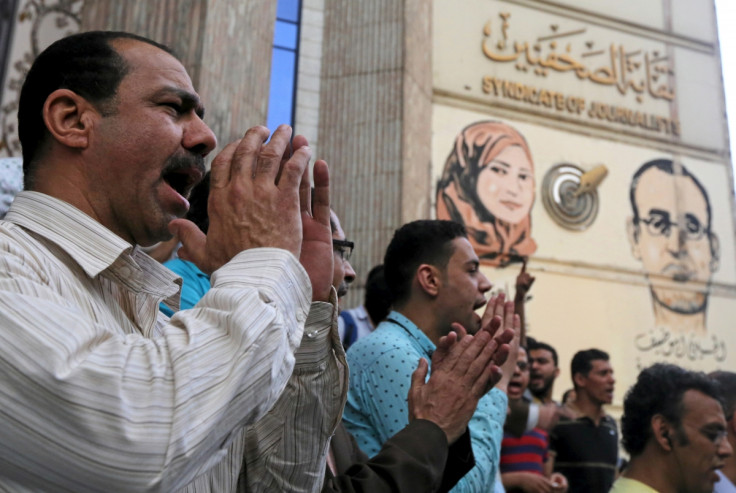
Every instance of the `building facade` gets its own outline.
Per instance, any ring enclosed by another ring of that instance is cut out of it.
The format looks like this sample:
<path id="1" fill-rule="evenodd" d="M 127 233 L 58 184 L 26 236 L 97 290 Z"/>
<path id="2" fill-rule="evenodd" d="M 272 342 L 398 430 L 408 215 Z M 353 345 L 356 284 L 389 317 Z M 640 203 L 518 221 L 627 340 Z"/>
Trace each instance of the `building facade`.
<path id="1" fill-rule="evenodd" d="M 377 0 L 369 2 L 303 0 L 300 5 L 297 84 L 293 115 L 295 127 L 330 164 L 334 206 L 357 249 L 354 264 L 359 278 L 346 306 L 359 304 L 365 275 L 380 260 L 394 230 L 405 222 L 430 216 L 464 221 L 494 289 L 512 292 L 523 259 L 536 279 L 526 306 L 528 334 L 558 347 L 563 373 L 555 390 L 560 394 L 570 386 L 568 362 L 576 350 L 597 347 L 610 352 L 617 377 L 616 405 L 641 368 L 659 359 L 701 370 L 736 368 L 736 260 L 735 203 L 714 3 L 679 0 L 592 2 L 581 0 Z M 180 54 L 208 108 L 208 121 L 222 143 L 236 137 L 249 126 L 266 121 L 272 43 L 278 2 L 243 0 L 127 1 L 101 0 L 18 0 L 11 15 L 0 10 L 0 56 L 5 49 L 0 155 L 19 155 L 14 118 L 20 82 L 33 56 L 54 39 L 74 30 L 127 29 L 169 44 Z"/>

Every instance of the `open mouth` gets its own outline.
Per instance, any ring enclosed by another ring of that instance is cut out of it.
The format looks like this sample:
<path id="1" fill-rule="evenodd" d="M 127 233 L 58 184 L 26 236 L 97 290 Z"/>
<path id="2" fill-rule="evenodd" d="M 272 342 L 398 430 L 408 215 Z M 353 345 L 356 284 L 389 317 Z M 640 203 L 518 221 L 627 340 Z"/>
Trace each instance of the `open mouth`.
<path id="1" fill-rule="evenodd" d="M 477 310 L 487 304 L 487 300 L 484 298 L 481 300 L 476 301 L 474 305 L 473 304 L 473 309 L 474 311 Z"/>
<path id="2" fill-rule="evenodd" d="M 512 390 L 521 391 L 521 383 L 512 379 L 508 384 L 508 390 Z"/>
<path id="3" fill-rule="evenodd" d="M 167 168 L 162 175 L 163 180 L 180 195 L 185 198 L 188 197 L 192 189 L 202 178 L 203 174 L 197 167 L 191 166 L 184 167 L 176 166 Z"/>

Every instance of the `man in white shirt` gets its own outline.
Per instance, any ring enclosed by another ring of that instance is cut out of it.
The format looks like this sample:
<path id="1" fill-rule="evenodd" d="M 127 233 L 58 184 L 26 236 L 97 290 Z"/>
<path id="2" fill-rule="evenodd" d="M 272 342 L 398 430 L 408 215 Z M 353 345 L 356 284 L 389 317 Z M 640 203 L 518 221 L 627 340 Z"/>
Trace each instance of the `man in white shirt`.
<path id="1" fill-rule="evenodd" d="M 187 193 L 204 175 L 203 157 L 216 146 L 215 136 L 203 121 L 204 109 L 184 67 L 163 45 L 126 33 L 87 32 L 60 40 L 38 56 L 26 79 L 20 97 L 19 132 L 23 149 L 25 187 L 0 225 L 0 372 L 0 489 L 16 491 L 171 491 L 186 487 L 192 490 L 318 491 L 322 483 L 329 437 L 335 429 L 345 398 L 344 354 L 336 339 L 336 296 L 331 286 L 333 257 L 329 221 L 329 179 L 326 163 L 317 160 L 314 167 L 315 201 L 311 207 L 307 167 L 311 153 L 303 136 L 291 137 L 291 128 L 281 125 L 266 144 L 269 130 L 257 126 L 224 149 L 213 161 L 209 204 L 210 226 L 207 236 L 181 217 L 188 209 Z M 170 320 L 157 310 L 161 300 L 178 303 L 179 278 L 141 252 L 139 247 L 170 238 L 175 232 L 184 245 L 180 254 L 211 275 L 212 289 L 193 309 L 178 312 Z M 238 479 L 243 461 L 249 467 Z"/>

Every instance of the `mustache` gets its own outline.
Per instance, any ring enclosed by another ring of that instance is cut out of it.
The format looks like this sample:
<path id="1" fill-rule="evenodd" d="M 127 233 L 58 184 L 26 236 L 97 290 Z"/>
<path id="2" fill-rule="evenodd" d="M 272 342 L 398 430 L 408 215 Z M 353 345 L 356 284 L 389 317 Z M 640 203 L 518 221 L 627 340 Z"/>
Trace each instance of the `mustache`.
<path id="1" fill-rule="evenodd" d="M 164 174 L 171 173 L 175 173 L 182 170 L 188 170 L 193 169 L 199 172 L 200 178 L 204 176 L 206 170 L 203 156 L 192 153 L 185 154 L 177 154 L 169 158 L 164 168 Z"/>

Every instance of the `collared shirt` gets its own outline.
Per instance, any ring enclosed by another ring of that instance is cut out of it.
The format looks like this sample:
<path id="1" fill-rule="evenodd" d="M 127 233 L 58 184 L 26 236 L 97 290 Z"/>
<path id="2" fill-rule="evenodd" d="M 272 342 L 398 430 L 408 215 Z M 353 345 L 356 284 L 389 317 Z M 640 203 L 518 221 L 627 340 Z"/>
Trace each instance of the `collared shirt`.
<path id="1" fill-rule="evenodd" d="M 0 220 L 4 217 L 17 193 L 23 188 L 23 180 L 22 159 L 18 157 L 16 158 L 0 158 Z"/>
<path id="2" fill-rule="evenodd" d="M 721 470 L 716 470 L 719 477 L 719 481 L 715 483 L 714 493 L 736 493 L 736 485 L 732 482 L 725 476 Z"/>
<path id="3" fill-rule="evenodd" d="M 551 454 L 554 458 L 554 471 L 562 473 L 568 480 L 569 486 L 568 493 L 600 491 L 608 491 L 614 482 L 618 460 L 618 435 L 616 422 L 612 417 L 602 412 L 598 426 L 589 416 L 581 416 L 576 419 L 561 419 L 550 432 L 550 448 Z"/>
<path id="4" fill-rule="evenodd" d="M 165 262 L 164 265 L 169 269 L 181 277 L 182 282 L 179 306 L 167 306 L 164 302 L 160 306 L 160 310 L 169 317 L 178 309 L 183 310 L 192 308 L 209 290 L 211 286 L 210 281 L 210 277 L 202 271 L 193 263 L 179 258 L 175 258 Z"/>
<path id="5" fill-rule="evenodd" d="M 407 394 L 411 383 L 411 376 L 421 357 L 430 362 L 435 346 L 425 334 L 411 321 L 394 310 L 374 332 L 356 342 L 348 352 L 348 360 L 351 370 L 348 398 L 342 420 L 348 429 L 355 437 L 362 450 L 369 456 L 375 455 L 386 440 L 408 424 Z M 479 401 L 476 411 L 469 424 L 476 465 L 457 485 L 452 491 L 462 492 L 481 491 L 492 491 L 499 459 L 507 401 L 506 394 L 494 388 Z"/>
<path id="6" fill-rule="evenodd" d="M 289 376 L 307 373 L 310 379 L 324 378 L 323 387 L 341 389 L 335 357 L 341 351 L 335 327 L 335 304 L 310 302 L 311 288 L 307 274 L 292 254 L 280 249 L 255 249 L 242 252 L 212 275 L 212 288 L 195 309 L 177 312 L 170 320 L 157 310 L 161 300 L 177 305 L 180 281 L 174 274 L 69 204 L 36 192 L 20 192 L 0 228 L 0 436 L 0 491 L 173 491 L 192 482 L 190 490 L 232 491 L 244 453 L 267 455 L 278 445 L 295 449 L 276 454 L 277 472 L 271 460 L 247 481 L 277 481 L 270 475 L 282 475 L 302 481 L 298 491 L 319 491 L 324 468 L 328 439 L 336 425 L 342 400 L 327 392 L 320 412 L 309 413 L 254 451 L 243 425 L 264 422 L 279 407 L 284 389 L 301 385 Z M 307 451 L 305 462 L 291 461 L 300 450 Z M 293 355 L 301 342 L 303 357 Z M 263 427 L 270 432 L 274 424 L 268 421 Z M 282 444 L 296 436 L 300 442 Z"/>

